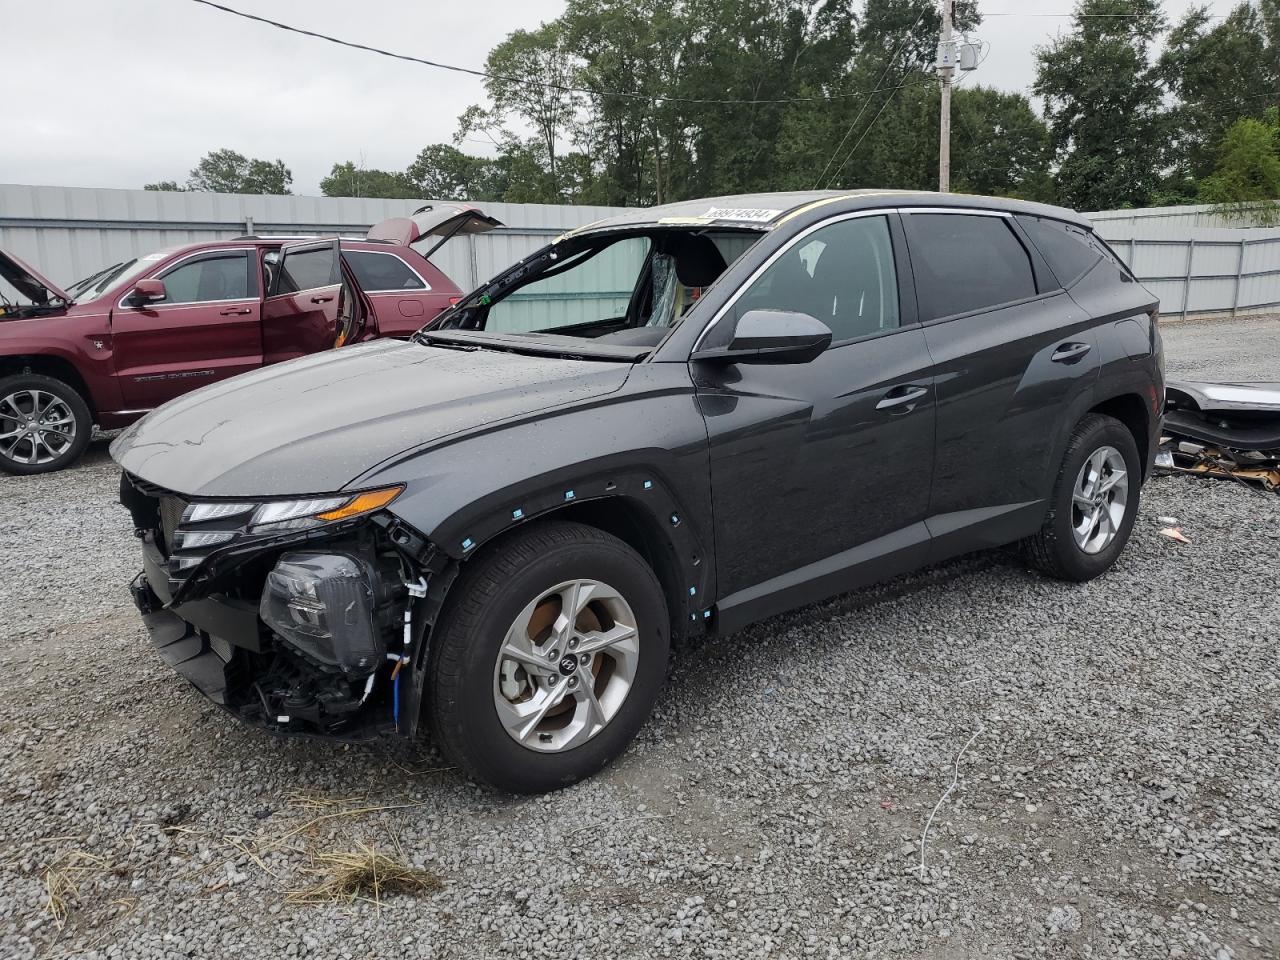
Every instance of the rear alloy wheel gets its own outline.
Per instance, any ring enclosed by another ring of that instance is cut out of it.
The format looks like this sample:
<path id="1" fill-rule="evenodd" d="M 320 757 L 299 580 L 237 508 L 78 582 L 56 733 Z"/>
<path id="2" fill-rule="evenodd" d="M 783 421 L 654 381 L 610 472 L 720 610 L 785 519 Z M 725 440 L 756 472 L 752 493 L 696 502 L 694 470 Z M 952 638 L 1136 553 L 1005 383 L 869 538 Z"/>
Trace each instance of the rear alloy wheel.
<path id="1" fill-rule="evenodd" d="M 25 374 L 0 379 L 0 470 L 20 474 L 35 474 L 55 471 L 69 465 L 80 457 L 90 440 L 92 421 L 86 404 L 77 391 L 61 381 L 35 374 Z"/>
<path id="2" fill-rule="evenodd" d="M 626 748 L 649 714 L 665 677 L 670 628 L 664 595 L 652 569 L 630 546 L 601 530 L 576 523 L 549 521 L 533 524 L 497 540 L 464 565 L 431 638 L 432 653 L 425 705 L 434 737 L 443 753 L 467 772 L 499 788 L 516 792 L 542 792 L 569 785 L 600 770 Z"/>
<path id="3" fill-rule="evenodd" d="M 1136 443 L 1127 426 L 1112 417 L 1090 413 L 1072 430 L 1051 498 L 1050 508 L 1040 531 L 1025 542 L 1026 552 L 1033 565 L 1051 576 L 1081 582 L 1095 578 L 1113 565 L 1127 542 L 1136 518 L 1141 486 L 1141 464 Z"/>
<path id="4" fill-rule="evenodd" d="M 1129 487 L 1128 471 L 1121 453 L 1112 446 L 1103 446 L 1090 455 L 1081 467 L 1073 488 L 1071 525 L 1076 544 L 1085 554 L 1094 555 L 1107 548 L 1114 540 L 1124 521 Z"/>

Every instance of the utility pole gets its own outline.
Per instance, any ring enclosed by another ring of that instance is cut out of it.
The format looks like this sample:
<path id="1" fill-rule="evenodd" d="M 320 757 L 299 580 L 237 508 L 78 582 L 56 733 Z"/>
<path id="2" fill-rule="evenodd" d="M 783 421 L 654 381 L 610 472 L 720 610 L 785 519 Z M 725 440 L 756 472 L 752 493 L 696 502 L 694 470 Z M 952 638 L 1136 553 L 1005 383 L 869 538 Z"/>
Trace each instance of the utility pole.
<path id="1" fill-rule="evenodd" d="M 951 87 L 956 67 L 956 50 L 952 32 L 954 0 L 942 0 L 942 25 L 937 60 L 937 71 L 941 84 L 941 100 L 939 162 L 939 192 L 949 192 L 950 188 Z"/>

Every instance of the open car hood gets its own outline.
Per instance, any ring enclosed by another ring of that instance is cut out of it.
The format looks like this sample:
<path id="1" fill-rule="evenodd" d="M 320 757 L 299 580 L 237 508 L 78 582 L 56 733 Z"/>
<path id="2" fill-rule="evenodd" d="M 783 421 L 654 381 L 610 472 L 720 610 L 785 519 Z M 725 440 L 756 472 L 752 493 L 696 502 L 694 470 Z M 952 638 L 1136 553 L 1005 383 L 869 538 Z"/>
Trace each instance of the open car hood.
<path id="1" fill-rule="evenodd" d="M 431 236 L 437 236 L 442 239 L 432 248 L 431 253 L 445 241 L 458 234 L 476 234 L 486 232 L 502 225 L 501 221 L 489 216 L 477 207 L 467 204 L 442 202 L 425 205 L 416 210 L 411 216 L 392 218 L 372 226 L 367 234 L 367 239 L 389 241 L 407 246 Z"/>
<path id="2" fill-rule="evenodd" d="M 48 305 L 51 300 L 59 300 L 66 304 L 72 303 L 72 298 L 64 291 L 45 278 L 24 262 L 9 252 L 0 250 L 0 275 L 25 297 L 38 306 Z"/>

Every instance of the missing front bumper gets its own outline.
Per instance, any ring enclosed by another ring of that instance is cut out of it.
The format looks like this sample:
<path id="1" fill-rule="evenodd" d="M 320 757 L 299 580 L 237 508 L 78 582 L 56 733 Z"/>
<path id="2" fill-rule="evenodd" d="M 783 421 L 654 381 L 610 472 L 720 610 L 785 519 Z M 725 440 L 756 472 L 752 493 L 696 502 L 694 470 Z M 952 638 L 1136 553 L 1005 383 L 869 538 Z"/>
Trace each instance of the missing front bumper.
<path id="1" fill-rule="evenodd" d="M 152 644 L 163 660 L 202 694 L 243 722 L 282 734 L 351 741 L 365 741 L 397 733 L 383 697 L 370 698 L 366 704 L 350 684 L 336 678 L 315 674 L 285 650 L 275 649 L 269 637 L 265 637 L 255 611 L 227 598 L 213 597 L 168 609 L 144 570 L 129 587 Z"/>

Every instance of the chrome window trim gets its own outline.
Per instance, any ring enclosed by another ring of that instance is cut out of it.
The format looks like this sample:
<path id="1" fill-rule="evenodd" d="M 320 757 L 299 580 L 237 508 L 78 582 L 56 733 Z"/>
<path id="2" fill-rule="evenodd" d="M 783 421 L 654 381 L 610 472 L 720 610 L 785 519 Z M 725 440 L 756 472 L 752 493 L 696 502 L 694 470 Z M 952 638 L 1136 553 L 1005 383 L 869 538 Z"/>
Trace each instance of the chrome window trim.
<path id="1" fill-rule="evenodd" d="M 425 293 L 433 291 L 430 284 L 416 269 L 408 260 L 391 251 L 375 250 L 345 250 L 342 255 L 349 257 L 354 254 L 391 257 L 396 259 L 406 267 L 424 285 L 420 288 L 391 288 L 367 289 L 362 287 L 363 292 L 367 294 L 401 293 L 420 292 Z"/>
<path id="2" fill-rule="evenodd" d="M 150 309 L 154 311 L 216 303 L 261 302 L 263 298 L 261 294 L 255 297 L 247 297 L 192 301 L 180 303 L 161 303 L 145 305 L 131 305 L 124 302 L 131 295 L 131 291 L 122 296 L 117 303 L 115 309 L 122 310 L 137 310 Z M 186 261 L 196 257 L 207 256 L 213 257 L 219 254 L 240 253 L 255 253 L 258 248 L 251 246 L 199 250 L 185 255 L 160 269 L 166 273 L 175 269 Z M 149 275 L 139 279 L 160 279 L 155 270 Z"/>
<path id="3" fill-rule="evenodd" d="M 1012 219 L 1016 212 L 957 206 L 892 206 L 845 212 L 814 223 L 798 234 L 776 251 L 745 280 L 700 333 L 691 351 L 691 356 L 699 350 L 710 331 L 772 264 L 796 244 L 817 230 L 842 221 L 871 216 L 883 216 L 919 213 L 976 215 Z M 909 252 L 911 243 L 904 238 Z"/>

